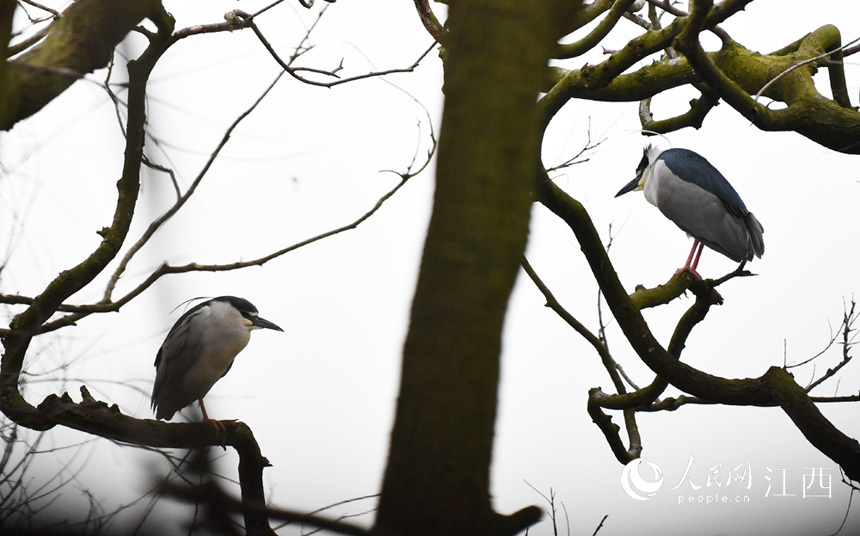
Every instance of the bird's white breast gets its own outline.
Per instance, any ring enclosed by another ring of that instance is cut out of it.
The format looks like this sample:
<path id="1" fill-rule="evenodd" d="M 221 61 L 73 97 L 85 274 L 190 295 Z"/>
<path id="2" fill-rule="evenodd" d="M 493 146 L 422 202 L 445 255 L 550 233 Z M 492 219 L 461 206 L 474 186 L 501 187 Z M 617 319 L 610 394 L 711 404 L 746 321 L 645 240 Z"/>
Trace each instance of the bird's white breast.
<path id="1" fill-rule="evenodd" d="M 210 305 L 211 311 L 207 318 L 191 320 L 201 324 L 191 327 L 205 330 L 205 335 L 201 343 L 200 361 L 186 373 L 183 382 L 188 391 L 195 393 L 197 398 L 202 398 L 211 388 L 217 380 L 221 378 L 231 366 L 236 355 L 248 344 L 250 337 L 250 332 L 244 319 L 236 309 L 227 303 L 215 301 Z"/>
<path id="2" fill-rule="evenodd" d="M 654 206 L 658 206 L 658 193 L 661 182 L 665 174 L 669 171 L 665 164 L 662 160 L 658 160 L 647 167 L 643 173 L 644 182 L 643 193 L 646 200 Z"/>

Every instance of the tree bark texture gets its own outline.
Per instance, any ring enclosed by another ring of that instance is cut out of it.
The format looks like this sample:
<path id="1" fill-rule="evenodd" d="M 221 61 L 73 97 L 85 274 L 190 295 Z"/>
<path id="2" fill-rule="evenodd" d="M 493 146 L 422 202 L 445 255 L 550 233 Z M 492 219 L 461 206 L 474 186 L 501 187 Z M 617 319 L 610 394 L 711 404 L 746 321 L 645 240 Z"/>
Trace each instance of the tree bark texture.
<path id="1" fill-rule="evenodd" d="M 36 113 L 84 75 L 108 64 L 115 48 L 145 17 L 162 17 L 163 9 L 159 0 L 134 0 L 119 2 L 112 0 L 78 0 L 70 5 L 51 26 L 47 36 L 43 41 L 15 59 L 7 61 L 4 52 L 5 73 L 0 69 L 2 88 L 0 92 L 0 130 L 8 130 L 17 122 Z"/>
<path id="2" fill-rule="evenodd" d="M 532 507 L 506 518 L 492 511 L 489 479 L 497 401 L 502 328 L 507 305 L 527 239 L 535 166 L 539 159 L 539 120 L 535 103 L 551 49 L 555 43 L 557 21 L 566 19 L 553 7 L 569 10 L 556 0 L 521 2 L 514 0 L 460 0 L 449 11 L 445 79 L 446 100 L 440 136 L 434 205 L 422 260 L 404 351 L 400 393 L 377 521 L 380 532 L 407 534 L 513 534 L 539 518 L 539 509 Z"/>

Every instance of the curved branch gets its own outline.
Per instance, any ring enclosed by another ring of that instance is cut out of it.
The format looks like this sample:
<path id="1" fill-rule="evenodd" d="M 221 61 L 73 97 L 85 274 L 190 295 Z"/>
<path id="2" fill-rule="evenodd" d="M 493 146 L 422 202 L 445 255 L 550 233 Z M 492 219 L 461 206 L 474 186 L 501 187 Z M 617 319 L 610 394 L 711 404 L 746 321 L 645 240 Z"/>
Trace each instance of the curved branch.
<path id="1" fill-rule="evenodd" d="M 443 42 L 445 35 L 445 28 L 438 20 L 429 5 L 429 0 L 414 0 L 415 6 L 425 30 L 433 37 L 436 42 L 441 43 Z"/>
<path id="2" fill-rule="evenodd" d="M 582 27 L 591 22 L 603 13 L 610 9 L 617 0 L 595 0 L 588 4 L 583 4 L 580 9 L 571 20 L 569 26 L 565 28 L 564 33 L 568 34 Z"/>
<path id="3" fill-rule="evenodd" d="M 423 60 L 436 46 L 436 42 L 432 43 L 415 61 L 412 65 L 404 68 L 396 68 L 366 73 L 345 78 L 339 78 L 336 73 L 340 68 L 330 71 L 324 71 L 316 69 L 292 67 L 292 64 L 300 54 L 294 54 L 288 61 L 284 61 L 277 53 L 259 28 L 253 20 L 253 16 L 237 10 L 233 12 L 239 17 L 243 18 L 255 34 L 260 42 L 282 69 L 295 79 L 306 84 L 328 88 L 354 81 L 383 76 L 391 74 L 413 72 Z M 304 71 L 308 71 L 338 79 L 330 82 L 322 82 L 303 77 L 298 73 Z"/>
<path id="4" fill-rule="evenodd" d="M 569 99 L 577 97 L 588 98 L 583 92 L 590 94 L 604 88 L 638 61 L 671 45 L 674 39 L 686 28 L 688 17 L 678 17 L 668 26 L 662 29 L 649 31 L 631 40 L 620 50 L 614 53 L 606 60 L 595 66 L 586 66 L 581 69 L 569 72 L 565 77 L 548 90 L 540 102 L 544 110 L 544 126 Z M 743 8 L 753 0 L 725 0 L 707 16 L 704 26 L 709 27 L 716 25 Z M 636 98 L 619 100 L 640 100 L 646 96 Z"/>
<path id="5" fill-rule="evenodd" d="M 714 402 L 695 397 L 683 395 L 677 398 L 669 398 L 657 401 L 658 397 L 669 384 L 658 376 L 651 385 L 626 395 L 612 395 L 604 393 L 598 389 L 592 395 L 598 405 L 608 409 L 625 409 L 634 408 L 638 411 L 672 411 L 685 404 L 713 404 Z M 697 297 L 696 303 L 688 310 L 679 322 L 667 349 L 671 354 L 679 357 L 687 336 L 695 325 L 703 320 L 709 306 L 720 304 L 722 300 L 714 301 L 718 296 L 713 288 L 730 278 L 747 274 L 737 270 L 716 281 L 704 280 L 705 286 L 697 285 L 698 291 L 694 290 Z M 808 393 L 822 382 L 834 375 L 851 360 L 849 337 L 854 319 L 854 303 L 844 314 L 842 335 L 843 339 L 843 360 L 834 367 L 830 369 L 820 378 L 803 389 Z M 813 402 L 822 403 L 847 402 L 860 400 L 860 394 L 846 397 L 809 397 Z M 835 336 L 828 345 L 832 345 Z"/>
<path id="6" fill-rule="evenodd" d="M 719 102 L 719 96 L 714 93 L 710 92 L 703 93 L 701 97 L 690 101 L 690 109 L 683 114 L 671 118 L 660 120 L 654 120 L 650 110 L 650 97 L 642 102 L 640 106 L 640 120 L 643 130 L 659 133 L 666 133 L 675 131 L 686 127 L 701 128 L 704 120 L 707 115 Z"/>
<path id="7" fill-rule="evenodd" d="M 611 450 L 619 462 L 625 465 L 634 459 L 638 457 L 638 453 L 635 455 L 626 449 L 620 436 L 620 427 L 616 424 L 612 422 L 612 418 L 601 410 L 600 396 L 601 392 L 599 388 L 594 388 L 589 390 L 587 406 L 587 411 L 592 420 L 597 426 L 603 434 Z"/>
<path id="8" fill-rule="evenodd" d="M 644 363 L 659 376 L 681 390 L 706 400 L 727 405 L 768 406 L 780 405 L 811 443 L 839 464 L 850 478 L 860 481 L 860 443 L 840 432 L 819 412 L 807 394 L 786 371 L 774 367 L 758 378 L 731 380 L 707 374 L 679 361 L 655 339 L 639 310 L 629 298 L 615 272 L 590 218 L 582 205 L 558 188 L 542 174 L 543 179 L 539 184 L 539 201 L 569 225 L 575 235 L 610 308 L 625 336 Z"/>
<path id="9" fill-rule="evenodd" d="M 69 310 L 74 312 L 66 316 L 42 325 L 37 332 L 42 333 L 56 330 L 73 324 L 90 314 L 117 311 L 123 306 L 142 293 L 163 276 L 171 274 L 177 274 L 193 272 L 218 272 L 229 271 L 256 266 L 261 266 L 290 252 L 318 241 L 356 228 L 380 209 L 385 202 L 389 199 L 406 183 L 408 179 L 401 179 L 397 185 L 383 195 L 369 211 L 350 223 L 296 243 L 255 259 L 224 264 L 207 264 L 191 263 L 183 265 L 174 266 L 164 263 L 151 273 L 143 282 L 119 299 L 111 302 L 77 306 L 65 305 L 60 307 L 56 310 Z M 19 302 L 32 300 L 28 298 L 12 296 Z M 4 301 L 5 296 L 0 296 L 0 302 Z"/>
<path id="10" fill-rule="evenodd" d="M 647 0 L 652 7 L 658 7 L 667 13 L 669 13 L 676 17 L 684 17 L 688 16 L 688 13 L 672 5 L 669 0 Z M 730 39 L 728 33 L 723 29 L 716 25 L 708 29 L 723 41 Z"/>
<path id="11" fill-rule="evenodd" d="M 107 65 L 116 47 L 143 18 L 164 19 L 166 13 L 159 0 L 141 0 L 123 3 L 122 8 L 113 0 L 79 0 L 73 3 L 51 25 L 44 40 L 36 46 L 16 59 L 8 62 L 3 87 L 4 96 L 0 103 L 0 130 L 8 130 L 17 122 L 32 115 L 41 109 L 87 73 Z"/>
<path id="12" fill-rule="evenodd" d="M 376 213 L 384 203 L 396 194 L 398 190 L 404 186 L 409 179 L 419 174 L 429 165 L 435 152 L 437 141 L 431 131 L 432 148 L 427 153 L 425 161 L 414 170 L 415 161 L 411 162 L 408 169 L 402 172 L 387 170 L 398 175 L 401 180 L 390 190 L 383 194 L 369 210 L 352 222 L 291 245 L 256 259 L 233 263 L 213 265 L 194 263 L 177 266 L 172 266 L 165 263 L 152 272 L 144 281 L 119 299 L 113 301 L 103 300 L 94 304 L 75 305 L 63 303 L 58 305 L 54 311 L 73 313 L 38 327 L 37 333 L 50 332 L 71 325 L 92 314 L 99 313 L 115 312 L 142 293 L 164 275 L 194 272 L 213 272 L 228 271 L 262 265 L 290 252 L 321 240 L 356 228 Z M 36 298 L 13 294 L 0 294 L 0 303 L 14 305 L 32 305 L 36 303 Z M 0 330 L 0 335 L 6 336 L 11 330 Z M 201 172 L 192 187 L 203 177 Z"/>
<path id="13" fill-rule="evenodd" d="M 853 154 L 860 154 L 860 113 L 823 96 L 815 89 L 811 68 L 795 70 L 774 84 L 768 95 L 787 103 L 787 109 L 771 110 L 755 101 L 750 95 L 754 90 L 748 84 L 743 87 L 714 64 L 702 48 L 698 38 L 699 32 L 703 29 L 712 1 L 708 0 L 693 1 L 689 23 L 678 39 L 676 46 L 685 56 L 698 75 L 731 106 L 761 129 L 770 131 L 793 130 L 824 146 L 836 151 Z M 815 56 L 817 50 L 834 51 L 833 43 L 840 40 L 838 30 L 832 26 L 825 26 L 805 37 L 798 48 L 798 54 Z M 750 71 L 747 77 L 739 76 L 737 80 L 756 79 L 759 73 L 769 77 L 758 88 L 786 69 L 781 69 L 770 77 L 770 69 L 760 72 Z M 724 42 L 723 50 L 739 51 L 744 48 L 733 42 Z M 838 74 L 831 73 L 831 83 L 839 85 Z M 787 55 L 783 60 L 792 61 Z"/>
<path id="14" fill-rule="evenodd" d="M 641 314 L 624 289 L 584 207 L 547 179 L 539 186 L 539 201 L 570 226 L 577 238 L 595 277 L 619 325 L 635 350 L 647 365 L 659 375 L 663 375 L 675 386 L 689 393 L 730 405 L 772 406 L 774 402 L 767 393 L 765 383 L 761 378 L 737 380 L 729 380 L 704 373 L 678 361 L 662 347 L 653 335 Z"/>
<path id="15" fill-rule="evenodd" d="M 191 486 L 172 484 L 167 484 L 162 487 L 162 493 L 180 500 L 197 504 L 208 504 L 219 509 L 220 513 L 226 514 L 241 513 L 247 517 L 250 512 L 264 519 L 271 519 L 291 523 L 300 524 L 305 527 L 316 527 L 317 531 L 309 531 L 305 534 L 313 534 L 319 530 L 350 536 L 373 536 L 377 533 L 356 525 L 339 520 L 331 520 L 318 515 L 305 513 L 292 510 L 262 506 L 258 507 L 250 507 L 243 501 L 238 501 L 226 493 L 212 481 L 199 486 Z M 250 528 L 247 534 L 255 534 Z"/>
<path id="16" fill-rule="evenodd" d="M 153 221 L 135 244 L 131 246 L 124 256 L 108 282 L 101 303 L 109 303 L 118 280 L 126 270 L 128 264 L 134 256 L 150 239 L 162 225 L 179 211 L 193 194 L 223 148 L 229 140 L 233 132 L 243 120 L 251 114 L 280 80 L 283 73 L 279 73 L 276 77 L 251 106 L 238 116 L 228 128 L 200 171 L 185 193 L 179 197 L 173 205 L 161 216 Z"/>
<path id="17" fill-rule="evenodd" d="M 321 240 L 356 228 L 376 213 L 384 203 L 396 194 L 398 190 L 404 186 L 409 179 L 424 170 L 432 158 L 436 145 L 436 139 L 431 135 L 433 147 L 427 155 L 427 160 L 416 170 L 412 170 L 413 162 L 406 172 L 395 172 L 401 179 L 395 186 L 380 197 L 371 209 L 352 222 L 296 243 L 256 259 L 232 263 L 211 265 L 195 263 L 176 266 L 162 264 L 137 286 L 119 299 L 112 301 L 102 301 L 94 304 L 76 305 L 62 303 L 56 306 L 55 311 L 72 313 L 53 321 L 43 324 L 37 328 L 35 333 L 45 333 L 69 326 L 94 313 L 115 312 L 142 293 L 164 275 L 194 272 L 216 272 L 236 270 L 253 266 L 260 266 L 290 252 Z M 0 295 L 0 303 L 16 305 L 35 305 L 38 298 L 18 295 Z M 5 337 L 13 332 L 10 330 L 0 330 L 0 335 Z"/>
<path id="18" fill-rule="evenodd" d="M 857 43 L 860 39 L 856 39 L 845 45 L 833 47 L 829 50 L 829 61 L 827 65 L 830 85 L 834 100 L 841 106 L 849 109 L 853 109 L 848 92 L 845 75 L 844 62 L 844 54 L 849 45 Z"/>
<path id="19" fill-rule="evenodd" d="M 231 446 L 239 456 L 239 477 L 247 534 L 274 535 L 263 512 L 266 507 L 262 476 L 263 469 L 271 465 L 262 454 L 251 429 L 244 422 L 229 420 L 218 421 L 224 426 L 221 431 L 207 423 L 169 423 L 148 419 L 138 419 L 122 414 L 116 405 L 109 406 L 105 403 L 94 399 L 83 385 L 81 391 L 82 401 L 76 404 L 66 392 L 62 396 L 50 395 L 37 407 L 30 421 L 38 420 L 46 424 L 44 429 L 59 425 L 127 444 L 157 448 L 202 448 L 210 446 Z"/>
<path id="20" fill-rule="evenodd" d="M 771 79 L 759 89 L 753 98 L 757 101 L 766 90 L 779 80 L 793 71 L 806 65 L 818 62 L 828 56 L 831 60 L 828 64 L 828 70 L 830 77 L 831 86 L 834 96 L 834 100 L 842 106 L 847 108 L 851 108 L 850 100 L 848 96 L 844 73 L 844 67 L 842 64 L 842 51 L 848 45 L 842 46 L 830 47 L 824 52 L 818 55 L 793 64 Z M 860 41 L 860 37 L 848 44 L 849 45 Z"/>
<path id="21" fill-rule="evenodd" d="M 540 100 L 546 125 L 567 101 L 574 98 L 605 101 L 641 101 L 664 91 L 687 84 L 695 85 L 703 94 L 702 98 L 693 102 L 687 114 L 654 123 L 647 101 L 640 110 L 640 119 L 648 130 L 665 132 L 689 126 L 699 127 L 709 111 L 722 99 L 761 129 L 769 131 L 795 131 L 824 146 L 839 152 L 860 154 L 860 114 L 852 106 L 848 97 L 842 58 L 855 49 L 842 47 L 838 29 L 830 25 L 822 27 L 786 47 L 766 55 L 751 52 L 730 39 L 724 32 L 718 32 L 724 45 L 718 52 L 705 53 L 699 42 L 699 32 L 715 29 L 717 24 L 744 6 L 748 0 L 722 2 L 712 7 L 711 2 L 694 3 L 690 15 L 678 17 L 664 28 L 654 28 L 629 41 L 627 45 L 599 64 L 569 71 L 555 67 L 548 70 L 546 93 Z M 626 74 L 622 74 L 639 60 L 673 46 L 684 53 L 684 58 L 667 58 Z M 812 76 L 818 67 L 828 68 L 833 99 L 824 96 L 816 88 Z M 749 97 L 758 92 L 787 105 L 785 109 L 772 110 Z"/>
<path id="22" fill-rule="evenodd" d="M 594 349 L 605 363 L 609 361 L 613 361 L 605 344 L 595 335 L 564 308 L 557 299 L 552 292 L 540 278 L 525 257 L 523 257 L 521 263 L 523 269 L 544 297 L 546 301 L 545 306 L 551 309 L 575 331 L 587 341 Z M 611 378 L 619 392 L 624 392 L 626 389 L 619 375 L 610 373 Z M 607 371 L 616 367 L 607 367 Z"/>
<path id="23" fill-rule="evenodd" d="M 12 25 L 17 3 L 15 0 L 0 0 L 0 61 L 0 87 L 8 88 L 8 83 L 5 79 L 8 68 L 8 64 L 5 60 L 10 54 L 11 49 L 9 42 L 12 37 Z M 0 110 L 4 110 L 8 106 L 4 100 L 8 98 L 5 90 L 0 96 Z"/>
<path id="24" fill-rule="evenodd" d="M 668 282 L 652 288 L 646 288 L 641 285 L 637 285 L 633 293 L 629 295 L 632 303 L 640 310 L 667 304 L 684 294 L 690 287 L 694 280 L 692 276 L 686 272 L 682 272 L 673 275 Z"/>
<path id="25" fill-rule="evenodd" d="M 635 0 L 616 0 L 613 4 L 606 17 L 585 37 L 579 40 L 569 44 L 559 45 L 559 50 L 555 53 L 555 57 L 559 59 L 564 59 L 573 58 L 586 53 L 599 43 L 604 38 L 605 38 L 631 6 Z"/>
<path id="26" fill-rule="evenodd" d="M 764 375 L 770 380 L 769 384 L 770 392 L 779 405 L 810 443 L 841 466 L 849 478 L 860 482 L 860 443 L 844 434 L 829 421 L 818 409 L 803 388 L 795 382 L 793 377 L 784 369 L 773 367 Z"/>
<path id="27" fill-rule="evenodd" d="M 551 291 L 539 277 L 524 256 L 521 263 L 524 270 L 532 280 L 546 299 L 546 306 L 550 308 L 587 341 L 595 349 L 612 381 L 619 396 L 625 396 L 626 388 L 622 379 L 618 365 L 610 353 L 608 348 L 602 339 L 595 335 L 565 309 Z M 593 420 L 603 432 L 617 458 L 624 463 L 639 456 L 642 448 L 634 411 L 625 408 L 624 418 L 631 444 L 625 449 L 619 435 L 619 427 L 611 422 L 611 418 L 602 412 L 599 404 L 594 405 L 590 392 L 587 409 Z"/>
<path id="28" fill-rule="evenodd" d="M 20 409 L 29 405 L 23 399 L 18 389 L 18 381 L 27 349 L 33 336 L 38 333 L 45 321 L 52 316 L 62 302 L 89 283 L 116 257 L 128 233 L 139 193 L 140 171 L 145 134 L 145 98 L 146 82 L 157 60 L 166 49 L 169 36 L 173 28 L 173 20 L 166 13 L 159 21 L 159 33 L 138 60 L 129 63 L 129 84 L 128 123 L 124 164 L 122 174 L 117 183 L 118 197 L 112 224 L 99 232 L 103 239 L 95 250 L 80 264 L 59 274 L 33 302 L 25 311 L 15 316 L 8 331 L 3 334 L 2 340 L 5 350 L 0 367 L 0 389 L 3 393 L 0 406 L 7 415 L 15 421 Z M 18 421 L 27 426 L 31 424 Z"/>
<path id="29" fill-rule="evenodd" d="M 666 352 L 680 359 L 686 341 L 693 328 L 704 319 L 712 305 L 722 305 L 722 298 L 714 288 L 718 283 L 711 280 L 698 281 L 690 287 L 696 296 L 696 300 L 680 319 L 674 331 Z M 648 409 L 668 387 L 669 382 L 658 375 L 650 385 L 628 394 L 621 393 L 614 395 L 608 395 L 599 390 L 592 390 L 589 397 L 598 405 L 606 409 L 639 410 Z M 673 280 L 679 275 L 677 273 Z"/>

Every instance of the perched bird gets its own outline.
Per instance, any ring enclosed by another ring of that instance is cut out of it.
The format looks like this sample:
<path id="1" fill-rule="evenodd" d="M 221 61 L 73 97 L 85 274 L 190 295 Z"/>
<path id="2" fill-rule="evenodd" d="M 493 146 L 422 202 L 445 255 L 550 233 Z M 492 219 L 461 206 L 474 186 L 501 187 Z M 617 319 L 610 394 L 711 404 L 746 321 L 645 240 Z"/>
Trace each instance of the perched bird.
<path id="1" fill-rule="evenodd" d="M 229 371 L 237 354 L 248 344 L 251 330 L 264 328 L 283 331 L 279 326 L 258 316 L 257 308 L 242 297 L 222 296 L 198 304 L 181 316 L 170 330 L 155 359 L 156 376 L 151 399 L 152 408 L 156 411 L 156 418 L 170 420 L 176 412 L 198 400 L 203 414 L 204 421 L 216 423 L 216 429 L 220 423 L 209 418 L 202 400 L 215 383 Z"/>
<path id="2" fill-rule="evenodd" d="M 697 279 L 702 279 L 696 270 L 703 244 L 737 262 L 751 261 L 754 256 L 761 257 L 764 252 L 763 227 L 753 214 L 749 212 L 738 194 L 719 171 L 702 156 L 690 150 L 677 148 L 662 150 L 649 145 L 646 149 L 636 171 L 636 177 L 619 191 L 615 197 L 634 190 L 643 190 L 646 200 L 659 208 L 661 212 L 694 239 L 693 247 L 684 266 L 676 272 L 688 271 Z"/>

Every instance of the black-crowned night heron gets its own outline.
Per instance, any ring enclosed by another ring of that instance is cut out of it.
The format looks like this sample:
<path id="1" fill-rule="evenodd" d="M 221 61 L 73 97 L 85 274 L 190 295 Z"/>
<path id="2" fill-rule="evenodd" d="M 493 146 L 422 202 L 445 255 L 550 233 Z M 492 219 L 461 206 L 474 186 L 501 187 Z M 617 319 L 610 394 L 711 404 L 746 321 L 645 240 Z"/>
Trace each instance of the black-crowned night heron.
<path id="1" fill-rule="evenodd" d="M 205 421 L 218 423 L 208 418 L 202 399 L 215 383 L 229 371 L 237 354 L 248 344 L 251 330 L 264 328 L 283 331 L 279 326 L 258 316 L 257 308 L 242 297 L 222 296 L 198 304 L 181 316 L 170 330 L 155 359 L 156 376 L 151 399 L 152 408 L 156 411 L 156 418 L 170 420 L 176 412 L 198 400 Z"/>
<path id="2" fill-rule="evenodd" d="M 636 171 L 636 177 L 619 191 L 615 197 L 634 190 L 643 190 L 646 200 L 659 208 L 662 213 L 695 240 L 685 265 L 675 273 L 689 271 L 696 279 L 702 279 L 696 271 L 703 244 L 739 263 L 753 260 L 754 255 L 760 257 L 764 252 L 763 227 L 753 214 L 749 212 L 738 194 L 721 173 L 702 156 L 690 150 L 677 148 L 662 150 L 649 145 L 646 149 Z"/>

